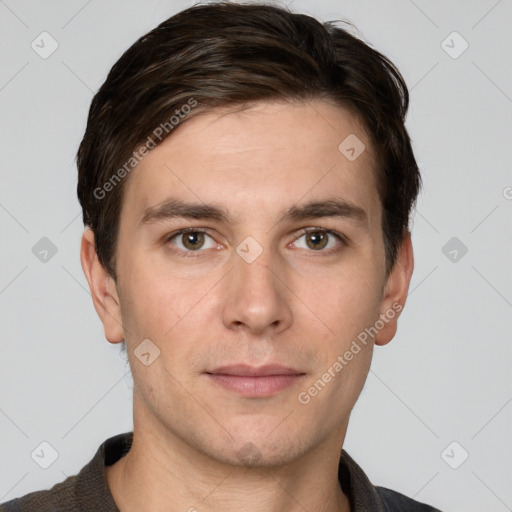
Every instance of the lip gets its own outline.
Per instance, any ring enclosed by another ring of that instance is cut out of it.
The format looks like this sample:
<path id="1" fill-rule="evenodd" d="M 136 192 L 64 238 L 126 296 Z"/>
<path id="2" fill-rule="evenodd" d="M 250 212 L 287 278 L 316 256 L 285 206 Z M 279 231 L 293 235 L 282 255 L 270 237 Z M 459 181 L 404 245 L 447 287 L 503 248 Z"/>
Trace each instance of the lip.
<path id="1" fill-rule="evenodd" d="M 300 375 L 304 373 L 292 368 L 277 364 L 272 364 L 256 367 L 244 364 L 240 364 L 236 365 L 232 365 L 219 367 L 206 373 L 211 374 L 219 374 L 235 376 L 257 377 L 264 376 L 289 375 Z"/>
<path id="2" fill-rule="evenodd" d="M 248 365 L 232 365 L 217 368 L 210 372 L 206 372 L 207 376 L 223 388 L 245 397 L 270 397 L 282 391 L 291 386 L 304 377 L 305 373 L 299 371 L 282 365 L 267 365 L 259 367 L 255 367 Z"/>

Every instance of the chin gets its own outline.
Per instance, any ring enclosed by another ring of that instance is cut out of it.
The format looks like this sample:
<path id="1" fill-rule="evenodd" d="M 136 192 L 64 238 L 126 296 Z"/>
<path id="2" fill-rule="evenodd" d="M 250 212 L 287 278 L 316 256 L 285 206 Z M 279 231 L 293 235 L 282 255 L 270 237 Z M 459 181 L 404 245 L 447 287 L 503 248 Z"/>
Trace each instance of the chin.
<path id="1" fill-rule="evenodd" d="M 276 427 L 279 423 L 274 421 L 273 426 L 263 431 L 245 428 L 231 434 L 229 438 L 222 443 L 225 446 L 219 446 L 218 438 L 208 447 L 204 446 L 204 451 L 211 457 L 227 464 L 252 468 L 270 468 L 285 465 L 295 460 L 307 450 L 308 444 L 303 434 L 291 432 L 289 426 L 281 431 Z"/>
<path id="2" fill-rule="evenodd" d="M 277 446 L 262 445 L 261 443 L 255 443 L 252 441 L 247 441 L 239 440 L 235 446 L 230 447 L 230 452 L 223 450 L 219 453 L 220 460 L 225 463 L 235 466 L 250 468 L 271 468 L 285 465 L 297 459 L 296 444 L 294 447 L 281 444 Z"/>

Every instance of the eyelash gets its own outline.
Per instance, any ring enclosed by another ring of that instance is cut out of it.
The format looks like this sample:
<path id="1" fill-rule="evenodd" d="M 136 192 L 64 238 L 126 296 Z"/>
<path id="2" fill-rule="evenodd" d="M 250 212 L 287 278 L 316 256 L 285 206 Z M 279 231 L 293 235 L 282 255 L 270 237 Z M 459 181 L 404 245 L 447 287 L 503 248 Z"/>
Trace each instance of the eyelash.
<path id="1" fill-rule="evenodd" d="M 319 227 L 312 227 L 308 228 L 301 229 L 299 236 L 294 240 L 297 241 L 303 236 L 309 233 L 321 233 L 330 235 L 336 238 L 340 242 L 342 246 L 348 246 L 348 239 L 343 235 L 332 230 Z M 174 239 L 184 234 L 192 232 L 193 233 L 203 233 L 213 238 L 208 232 L 208 230 L 201 228 L 189 227 L 191 228 L 185 228 L 173 233 L 166 238 L 166 242 L 170 242 Z M 170 250 L 174 253 L 178 253 L 185 257 L 198 257 L 203 250 L 192 251 L 190 250 L 186 251 L 174 247 L 170 244 L 172 248 Z M 339 251 L 342 248 L 340 246 L 326 250 L 321 250 L 315 251 L 313 250 L 307 251 L 312 253 L 317 252 L 327 254 L 331 254 Z"/>

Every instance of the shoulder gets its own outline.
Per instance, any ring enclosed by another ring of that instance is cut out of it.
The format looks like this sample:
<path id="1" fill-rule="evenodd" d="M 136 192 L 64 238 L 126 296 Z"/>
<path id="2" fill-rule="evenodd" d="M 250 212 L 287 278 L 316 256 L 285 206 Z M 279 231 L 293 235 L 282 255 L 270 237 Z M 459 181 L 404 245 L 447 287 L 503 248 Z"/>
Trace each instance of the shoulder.
<path id="1" fill-rule="evenodd" d="M 398 492 L 382 487 L 373 485 L 362 469 L 349 455 L 345 450 L 342 450 L 338 471 L 340 484 L 343 490 L 349 498 L 351 503 L 353 512 L 365 512 L 369 511 L 388 512 L 442 512 L 437 509 L 429 505 L 421 503 Z"/>
<path id="2" fill-rule="evenodd" d="M 375 488 L 385 507 L 386 512 L 442 512 L 437 509 L 429 505 L 421 503 L 395 491 L 382 487 L 377 486 Z"/>
<path id="3" fill-rule="evenodd" d="M 55 485 L 50 490 L 35 491 L 2 504 L 0 504 L 0 512 L 74 512 L 78 510 L 75 498 L 75 490 L 76 476 L 72 476 L 61 482 Z"/>

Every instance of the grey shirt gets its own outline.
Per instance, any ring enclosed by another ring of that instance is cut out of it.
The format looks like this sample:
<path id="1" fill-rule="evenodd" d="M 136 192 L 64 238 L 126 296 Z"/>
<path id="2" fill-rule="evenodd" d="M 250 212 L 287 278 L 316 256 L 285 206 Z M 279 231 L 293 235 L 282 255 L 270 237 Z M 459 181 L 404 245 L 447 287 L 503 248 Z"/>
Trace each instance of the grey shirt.
<path id="1" fill-rule="evenodd" d="M 47 490 L 33 492 L 0 505 L 0 512 L 91 512 L 96 511 L 119 512 L 109 489 L 105 474 L 105 467 L 113 464 L 130 450 L 134 433 L 128 432 L 110 438 L 103 442 L 92 459 L 77 475 L 71 476 Z M 389 489 L 373 486 L 363 471 L 346 452 L 342 450 L 338 473 L 341 487 L 350 500 L 351 512 L 441 512 L 437 509 L 420 503 Z"/>

